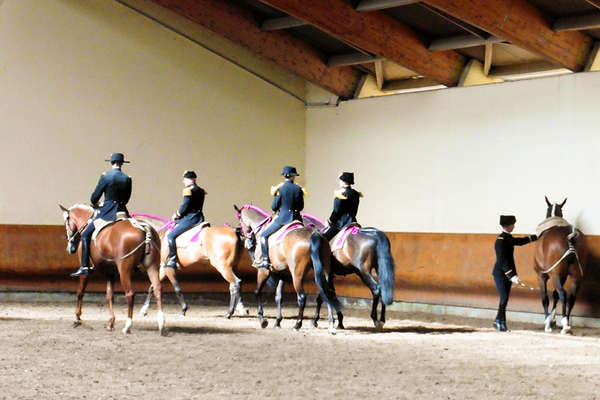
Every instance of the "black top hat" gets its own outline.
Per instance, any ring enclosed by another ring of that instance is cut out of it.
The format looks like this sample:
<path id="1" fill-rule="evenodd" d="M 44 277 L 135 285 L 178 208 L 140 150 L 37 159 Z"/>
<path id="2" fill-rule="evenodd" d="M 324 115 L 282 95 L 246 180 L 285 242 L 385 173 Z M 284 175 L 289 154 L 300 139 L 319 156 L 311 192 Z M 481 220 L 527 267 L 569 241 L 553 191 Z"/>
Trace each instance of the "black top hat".
<path id="1" fill-rule="evenodd" d="M 185 172 L 184 170 L 183 176 L 184 178 L 195 179 L 197 178 L 197 176 L 195 172 L 190 170 L 186 170 Z"/>
<path id="2" fill-rule="evenodd" d="M 350 185 L 354 184 L 354 173 L 350 172 L 342 172 L 339 177 L 339 179 L 346 183 Z"/>
<path id="3" fill-rule="evenodd" d="M 113 153 L 110 157 L 110 159 L 104 161 L 108 161 L 112 163 L 129 163 L 129 161 L 126 161 L 124 157 L 123 153 Z"/>
<path id="4" fill-rule="evenodd" d="M 286 177 L 296 176 L 300 176 L 299 175 L 297 172 L 295 167 L 291 166 L 284 166 L 282 171 L 281 174 L 282 175 Z"/>
<path id="5" fill-rule="evenodd" d="M 512 215 L 501 215 L 500 218 L 499 224 L 502 226 L 506 226 L 511 225 L 516 223 L 516 217 Z"/>

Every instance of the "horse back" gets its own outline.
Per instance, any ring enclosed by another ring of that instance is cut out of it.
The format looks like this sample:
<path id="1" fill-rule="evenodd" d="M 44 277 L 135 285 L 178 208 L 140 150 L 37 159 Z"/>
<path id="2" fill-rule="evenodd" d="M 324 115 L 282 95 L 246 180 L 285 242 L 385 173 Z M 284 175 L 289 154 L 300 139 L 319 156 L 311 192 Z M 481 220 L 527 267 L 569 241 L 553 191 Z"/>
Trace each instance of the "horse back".
<path id="1" fill-rule="evenodd" d="M 102 255 L 106 257 L 115 258 L 119 257 L 136 248 L 139 244 L 145 240 L 145 232 L 135 227 L 127 220 L 121 220 L 103 229 L 96 237 L 96 244 L 92 248 L 97 247 Z M 155 243 L 159 242 L 158 235 L 154 229 L 150 227 Z"/>
<path id="2" fill-rule="evenodd" d="M 562 257 L 569 248 L 568 236 L 572 233 L 571 227 L 553 227 L 543 233 L 536 243 L 535 252 L 535 268 L 537 273 L 550 267 Z M 584 267 L 584 261 L 587 256 L 586 236 L 578 229 L 575 241 L 575 246 L 582 268 Z M 568 271 L 567 266 L 578 263 L 574 255 L 566 258 L 564 262 L 552 271 L 562 275 Z"/>

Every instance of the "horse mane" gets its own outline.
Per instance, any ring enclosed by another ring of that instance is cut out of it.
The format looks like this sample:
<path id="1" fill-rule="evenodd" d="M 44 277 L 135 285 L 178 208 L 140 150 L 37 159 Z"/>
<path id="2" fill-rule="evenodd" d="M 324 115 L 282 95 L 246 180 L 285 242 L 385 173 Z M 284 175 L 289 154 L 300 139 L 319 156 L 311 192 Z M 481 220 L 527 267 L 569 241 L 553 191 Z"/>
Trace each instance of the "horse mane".
<path id="1" fill-rule="evenodd" d="M 307 219 L 312 221 L 316 228 L 321 228 L 326 226 L 326 223 L 322 220 L 314 215 L 302 212 L 300 214 L 303 219 Z M 321 226 L 316 226 L 318 224 Z"/>
<path id="2" fill-rule="evenodd" d="M 80 203 L 76 203 L 78 204 L 75 204 L 69 208 L 68 207 L 68 211 L 70 211 L 75 208 L 81 208 L 86 209 L 92 211 L 94 210 L 93 207 L 90 206 L 86 204 Z"/>
<path id="3" fill-rule="evenodd" d="M 251 204 L 246 204 L 242 206 L 241 210 L 248 209 L 254 210 L 266 218 L 271 216 L 268 213 L 259 207 Z"/>

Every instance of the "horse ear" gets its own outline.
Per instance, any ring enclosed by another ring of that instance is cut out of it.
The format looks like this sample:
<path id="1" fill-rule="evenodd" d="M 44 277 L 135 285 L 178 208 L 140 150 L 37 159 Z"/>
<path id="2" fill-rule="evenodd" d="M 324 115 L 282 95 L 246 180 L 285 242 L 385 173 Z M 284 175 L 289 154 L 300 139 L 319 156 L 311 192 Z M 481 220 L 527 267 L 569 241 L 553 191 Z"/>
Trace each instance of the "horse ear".
<path id="1" fill-rule="evenodd" d="M 58 204 L 60 208 L 63 212 L 68 212 L 69 210 L 60 204 Z"/>
<path id="2" fill-rule="evenodd" d="M 567 200 L 567 198 L 563 199 L 565 200 L 559 205 L 562 207 L 564 206 Z"/>
<path id="3" fill-rule="evenodd" d="M 545 200 L 548 206 L 552 206 L 552 205 L 548 198 L 546 197 L 548 196 L 545 196 Z"/>
<path id="4" fill-rule="evenodd" d="M 238 206 L 234 204 L 233 206 L 234 208 L 238 213 L 242 211 L 238 208 Z"/>

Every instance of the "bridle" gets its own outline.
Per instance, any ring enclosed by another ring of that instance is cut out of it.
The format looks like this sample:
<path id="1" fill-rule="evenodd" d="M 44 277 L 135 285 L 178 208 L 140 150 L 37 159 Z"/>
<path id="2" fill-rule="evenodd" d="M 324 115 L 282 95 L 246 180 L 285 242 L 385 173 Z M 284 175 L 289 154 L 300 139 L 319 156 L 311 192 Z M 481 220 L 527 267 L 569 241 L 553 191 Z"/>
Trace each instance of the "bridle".
<path id="1" fill-rule="evenodd" d="M 250 209 L 251 207 L 245 204 L 236 215 L 236 217 L 240 223 L 240 225 L 242 236 L 246 239 L 250 239 L 258 233 L 266 224 L 272 220 L 272 216 L 268 215 L 253 228 L 245 224 L 242 217 L 241 212 L 246 209 Z"/>
<path id="2" fill-rule="evenodd" d="M 66 211 L 65 224 L 65 225 L 67 240 L 70 244 L 71 243 L 79 238 L 84 230 L 88 227 L 88 223 L 84 224 L 81 228 L 74 232 L 73 231 L 70 226 L 70 216 L 69 211 Z"/>

